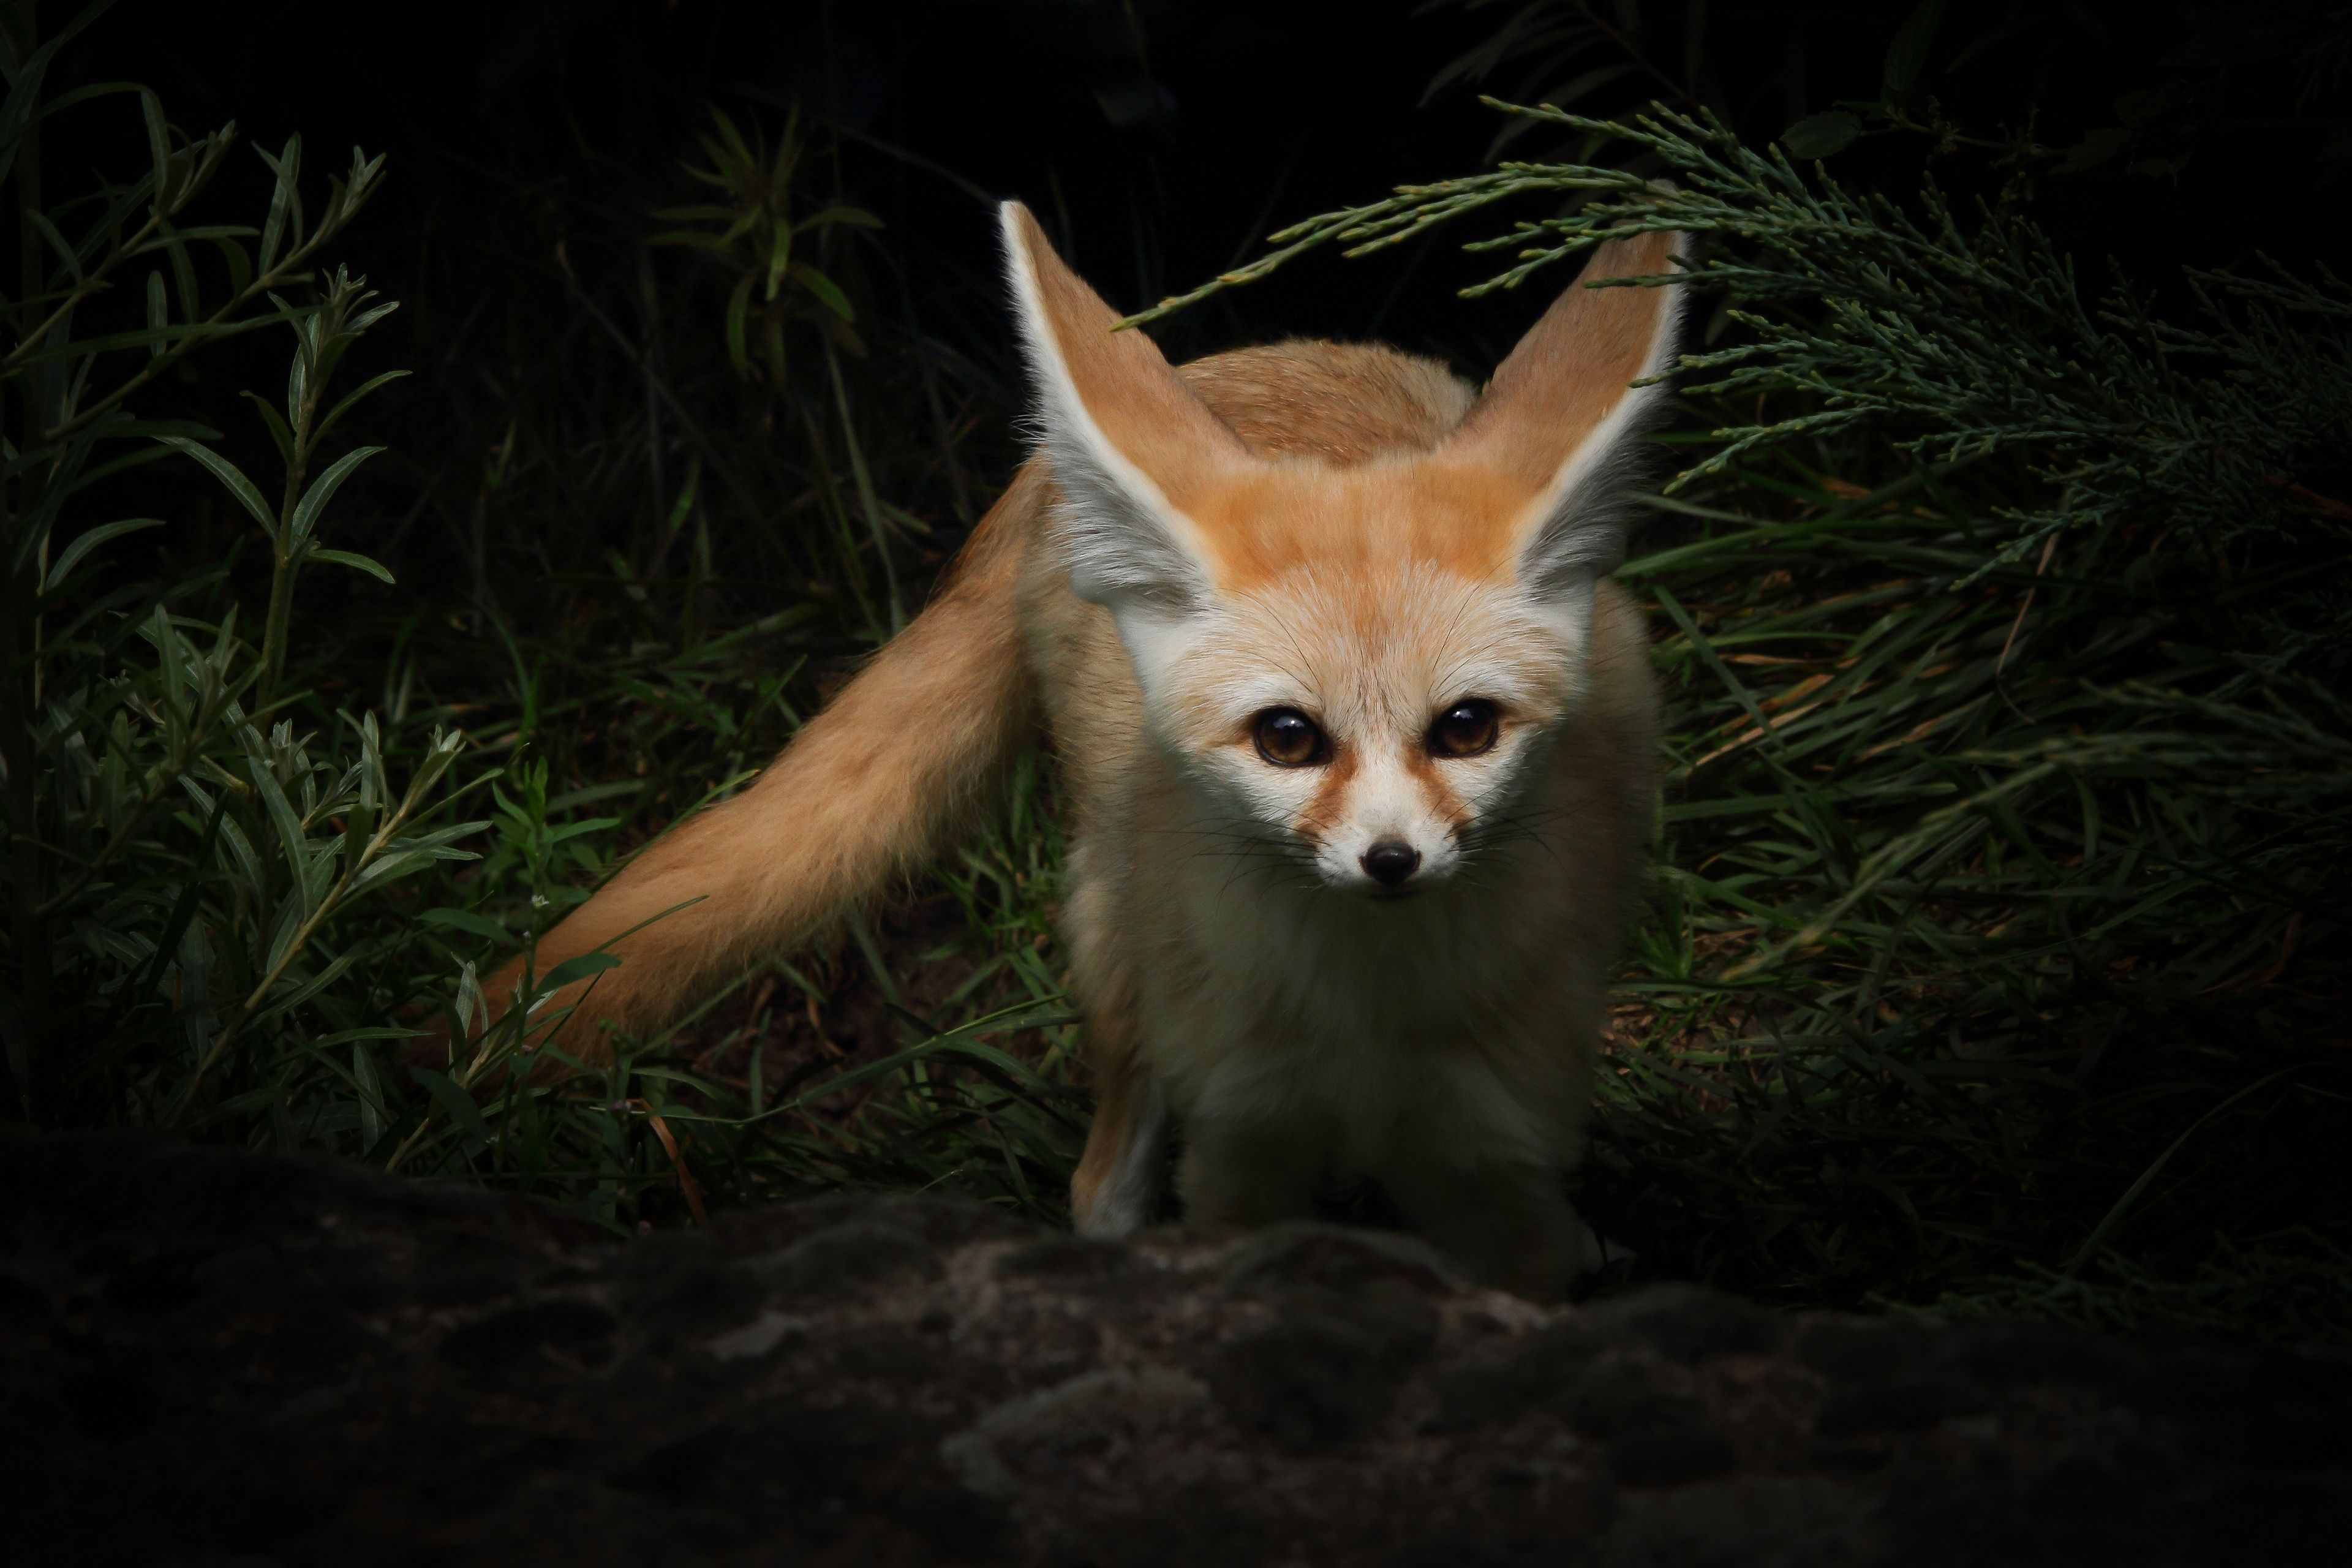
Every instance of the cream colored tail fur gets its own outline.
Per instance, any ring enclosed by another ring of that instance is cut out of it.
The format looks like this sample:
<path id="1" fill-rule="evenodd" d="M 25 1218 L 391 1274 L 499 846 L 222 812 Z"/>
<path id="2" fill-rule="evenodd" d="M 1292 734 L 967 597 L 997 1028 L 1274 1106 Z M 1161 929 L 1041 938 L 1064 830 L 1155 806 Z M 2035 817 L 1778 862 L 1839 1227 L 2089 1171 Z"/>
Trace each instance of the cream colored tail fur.
<path id="1" fill-rule="evenodd" d="M 1024 552 L 1046 488 L 1026 469 L 979 526 L 935 600 L 811 721 L 748 791 L 700 813 L 650 847 L 538 944 L 537 973 L 603 947 L 621 958 L 620 966 L 570 987 L 547 1005 L 574 1010 L 552 1037 L 565 1051 L 592 1062 L 609 1052 L 609 1028 L 643 1035 L 764 955 L 808 941 L 925 862 L 964 826 L 1022 742 L 1033 711 L 1015 605 Z M 494 1014 L 510 1006 L 521 970 L 518 961 L 486 987 Z"/>

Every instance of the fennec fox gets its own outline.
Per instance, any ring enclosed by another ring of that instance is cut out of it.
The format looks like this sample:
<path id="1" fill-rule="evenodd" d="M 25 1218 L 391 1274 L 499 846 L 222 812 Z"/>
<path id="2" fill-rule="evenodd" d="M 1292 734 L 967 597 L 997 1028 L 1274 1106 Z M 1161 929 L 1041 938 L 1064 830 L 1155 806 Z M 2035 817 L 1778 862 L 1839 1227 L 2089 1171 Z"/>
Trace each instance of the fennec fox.
<path id="1" fill-rule="evenodd" d="M 1035 392 L 1036 453 L 978 528 L 933 601 L 743 795 L 702 813 L 639 857 L 540 945 L 541 968 L 607 943 L 620 957 L 563 1027 L 572 1050 L 598 1049 L 604 1024 L 643 1031 L 761 955 L 807 940 L 948 845 L 1041 719 L 1072 806 L 1066 934 L 1098 1105 L 1071 1195 L 1081 1231 L 1119 1236 L 1153 1215 L 1172 1125 L 1182 1129 L 1177 1190 L 1193 1222 L 1251 1225 L 1305 1214 L 1328 1178 L 1374 1178 L 1411 1224 L 1482 1281 L 1547 1299 L 1568 1288 L 1582 1249 L 1562 1177 L 1579 1153 L 1607 974 L 1643 855 L 1654 785 L 1654 692 L 1639 616 L 1613 583 L 1627 460 L 1664 389 L 1628 387 L 1669 364 L 1681 289 L 1580 285 L 1672 271 L 1675 236 L 1633 235 L 1607 242 L 1478 395 L 1438 364 L 1386 349 L 1299 341 L 1219 354 L 1175 370 L 1058 258 L 1025 207 L 1001 209 L 1012 293 Z M 700 901 L 617 941 L 649 916 L 695 898 Z"/>

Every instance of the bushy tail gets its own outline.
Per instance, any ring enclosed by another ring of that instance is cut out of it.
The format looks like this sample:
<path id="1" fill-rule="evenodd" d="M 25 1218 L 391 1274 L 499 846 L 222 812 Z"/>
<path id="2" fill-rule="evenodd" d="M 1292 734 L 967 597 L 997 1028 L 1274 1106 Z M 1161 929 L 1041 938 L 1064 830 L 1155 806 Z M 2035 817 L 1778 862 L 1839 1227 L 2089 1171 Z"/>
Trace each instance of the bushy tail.
<path id="1" fill-rule="evenodd" d="M 766 954 L 807 942 L 932 857 L 983 801 L 1021 744 L 1033 708 L 1022 651 L 1017 600 L 1023 558 L 1044 500 L 1042 481 L 1027 468 L 978 527 L 937 596 L 792 742 L 747 792 L 705 810 L 641 853 L 604 888 L 539 942 L 537 973 L 601 947 L 622 963 L 558 994 L 549 1010 L 578 1004 L 554 1037 L 566 1052 L 593 1061 L 608 1050 L 606 1025 L 643 1036 Z M 520 973 L 518 961 L 485 988 L 494 1011 L 509 1006 Z"/>

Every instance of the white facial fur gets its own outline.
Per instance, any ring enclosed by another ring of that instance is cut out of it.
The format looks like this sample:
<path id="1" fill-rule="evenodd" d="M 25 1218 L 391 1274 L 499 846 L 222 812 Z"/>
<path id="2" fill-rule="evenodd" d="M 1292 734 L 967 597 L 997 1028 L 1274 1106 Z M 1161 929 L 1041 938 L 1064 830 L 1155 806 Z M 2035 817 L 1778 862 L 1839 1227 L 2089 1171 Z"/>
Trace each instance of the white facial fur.
<path id="1" fill-rule="evenodd" d="M 1217 595 L 1194 616 L 1146 689 L 1155 730 L 1181 760 L 1219 831 L 1286 850 L 1328 887 L 1368 894 L 1408 892 L 1451 879 L 1507 821 L 1529 760 L 1576 691 L 1582 620 L 1554 603 L 1416 565 L 1375 580 L 1297 573 L 1246 595 Z M 1329 739 L 1328 761 L 1285 767 L 1261 756 L 1253 735 L 1258 716 L 1282 707 L 1307 715 Z M 1429 747 L 1431 723 L 1451 706 L 1472 698 L 1494 704 L 1501 719 L 1494 747 L 1472 757 L 1443 756 Z M 1364 854 L 1381 841 L 1402 841 L 1420 857 L 1417 871 L 1395 889 L 1382 887 L 1364 868 Z"/>

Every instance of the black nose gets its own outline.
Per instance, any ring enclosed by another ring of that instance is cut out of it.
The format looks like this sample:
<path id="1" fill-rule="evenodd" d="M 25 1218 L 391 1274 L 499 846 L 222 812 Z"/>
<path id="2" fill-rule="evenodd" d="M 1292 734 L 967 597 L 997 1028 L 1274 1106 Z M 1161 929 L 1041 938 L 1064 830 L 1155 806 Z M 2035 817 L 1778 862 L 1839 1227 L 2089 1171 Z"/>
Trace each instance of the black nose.
<path id="1" fill-rule="evenodd" d="M 1410 845 L 1399 839 L 1384 839 L 1376 842 L 1366 850 L 1360 858 L 1360 864 L 1366 874 L 1383 886 L 1392 887 L 1403 882 L 1413 875 L 1422 860 L 1419 851 Z"/>

